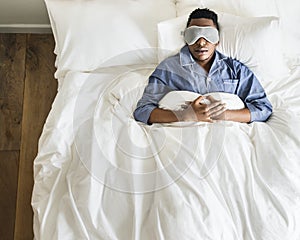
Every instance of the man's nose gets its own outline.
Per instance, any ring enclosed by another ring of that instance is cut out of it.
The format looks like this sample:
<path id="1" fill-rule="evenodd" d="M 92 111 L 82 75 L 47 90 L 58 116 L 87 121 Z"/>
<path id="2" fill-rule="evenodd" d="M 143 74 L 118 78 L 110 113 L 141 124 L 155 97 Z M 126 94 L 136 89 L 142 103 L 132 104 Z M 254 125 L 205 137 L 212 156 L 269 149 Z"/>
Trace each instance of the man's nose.
<path id="1" fill-rule="evenodd" d="M 207 42 L 205 38 L 202 37 L 198 39 L 197 44 L 198 44 L 202 47 L 206 45 Z"/>

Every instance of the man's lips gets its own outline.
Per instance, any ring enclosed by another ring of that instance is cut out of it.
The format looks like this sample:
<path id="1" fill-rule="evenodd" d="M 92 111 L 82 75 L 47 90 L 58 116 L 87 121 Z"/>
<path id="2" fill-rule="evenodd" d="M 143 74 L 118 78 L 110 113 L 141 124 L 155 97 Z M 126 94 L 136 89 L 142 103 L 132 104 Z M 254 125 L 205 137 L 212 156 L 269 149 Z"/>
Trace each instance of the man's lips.
<path id="1" fill-rule="evenodd" d="M 208 50 L 207 48 L 203 48 L 199 49 L 195 49 L 195 51 L 196 53 L 202 55 L 200 54 L 205 54 L 209 51 Z"/>

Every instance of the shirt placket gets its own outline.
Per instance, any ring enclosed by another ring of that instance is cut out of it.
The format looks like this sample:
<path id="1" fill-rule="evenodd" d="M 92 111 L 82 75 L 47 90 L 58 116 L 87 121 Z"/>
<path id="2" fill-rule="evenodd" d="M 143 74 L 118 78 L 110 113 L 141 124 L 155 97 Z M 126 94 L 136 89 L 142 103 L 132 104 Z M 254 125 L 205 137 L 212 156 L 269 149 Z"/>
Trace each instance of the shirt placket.
<path id="1" fill-rule="evenodd" d="M 218 62 L 217 65 L 212 68 L 207 77 L 207 88 L 209 92 L 213 92 L 222 91 L 222 84 L 220 83 L 221 79 L 220 66 Z"/>
<path id="2" fill-rule="evenodd" d="M 197 63 L 196 63 L 192 65 L 192 71 L 195 76 L 197 76 L 198 77 L 193 79 L 195 79 L 195 86 L 197 86 L 197 92 L 201 94 L 204 94 L 208 92 L 209 91 L 208 86 L 208 82 L 207 80 L 208 76 L 205 71 L 205 70 L 200 67 Z"/>

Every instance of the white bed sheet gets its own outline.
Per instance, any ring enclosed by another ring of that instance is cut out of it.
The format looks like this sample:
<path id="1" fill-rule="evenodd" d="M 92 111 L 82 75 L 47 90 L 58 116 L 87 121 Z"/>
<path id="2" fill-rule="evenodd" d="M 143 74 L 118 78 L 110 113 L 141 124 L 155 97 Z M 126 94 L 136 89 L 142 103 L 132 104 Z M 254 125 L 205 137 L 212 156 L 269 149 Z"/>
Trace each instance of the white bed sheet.
<path id="1" fill-rule="evenodd" d="M 34 231 L 36 239 L 141 239 L 145 240 L 164 239 L 230 239 L 300 240 L 300 140 L 299 135 L 300 69 L 295 68 L 290 78 L 265 86 L 275 111 L 267 123 L 256 123 L 246 124 L 230 122 L 177 124 L 168 125 L 158 124 L 147 126 L 136 122 L 131 115 L 142 93 L 148 77 L 155 67 L 152 65 L 130 67 L 120 66 L 93 73 L 69 72 L 61 85 L 44 128 L 39 143 L 39 151 L 34 163 L 34 187 L 32 201 L 34 213 Z"/>

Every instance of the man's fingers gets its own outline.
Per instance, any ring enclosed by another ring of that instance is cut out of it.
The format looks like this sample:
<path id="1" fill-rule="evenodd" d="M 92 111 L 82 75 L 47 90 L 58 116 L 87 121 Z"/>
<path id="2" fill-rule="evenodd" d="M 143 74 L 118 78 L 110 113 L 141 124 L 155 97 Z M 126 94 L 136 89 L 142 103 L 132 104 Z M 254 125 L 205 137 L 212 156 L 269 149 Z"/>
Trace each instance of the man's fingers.
<path id="1" fill-rule="evenodd" d="M 224 106 L 225 104 L 220 101 L 215 101 L 217 102 L 214 102 L 210 104 L 209 104 L 207 108 L 209 109 L 207 110 L 210 110 L 216 107 L 220 106 Z"/>
<path id="2" fill-rule="evenodd" d="M 216 117 L 221 114 L 227 110 L 226 107 L 226 106 L 227 105 L 224 104 L 220 105 L 216 107 L 209 111 L 208 115 L 210 115 L 208 116 L 212 118 Z"/>
<path id="3" fill-rule="evenodd" d="M 202 103 L 201 102 L 204 98 L 205 100 L 205 96 L 200 96 L 194 100 L 194 103 L 198 105 Z"/>

